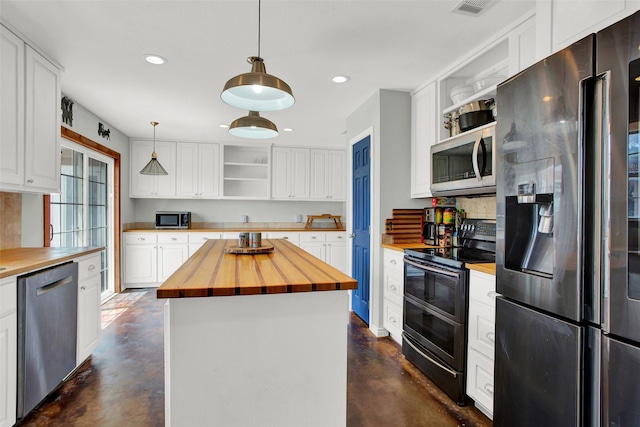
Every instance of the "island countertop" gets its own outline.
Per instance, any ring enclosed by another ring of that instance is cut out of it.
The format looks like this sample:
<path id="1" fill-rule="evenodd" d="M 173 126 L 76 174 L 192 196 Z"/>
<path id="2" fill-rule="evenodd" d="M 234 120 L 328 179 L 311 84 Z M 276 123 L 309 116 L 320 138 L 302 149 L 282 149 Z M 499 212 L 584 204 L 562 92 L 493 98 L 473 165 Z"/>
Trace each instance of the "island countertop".
<path id="1" fill-rule="evenodd" d="M 157 298 L 210 297 L 223 296 L 269 294 L 357 289 L 357 281 L 284 239 L 264 239 L 262 245 L 273 245 L 274 249 L 272 253 L 252 255 L 245 254 L 239 255 L 226 253 L 224 249 L 237 245 L 237 239 L 210 239 L 172 275 L 157 289 Z"/>

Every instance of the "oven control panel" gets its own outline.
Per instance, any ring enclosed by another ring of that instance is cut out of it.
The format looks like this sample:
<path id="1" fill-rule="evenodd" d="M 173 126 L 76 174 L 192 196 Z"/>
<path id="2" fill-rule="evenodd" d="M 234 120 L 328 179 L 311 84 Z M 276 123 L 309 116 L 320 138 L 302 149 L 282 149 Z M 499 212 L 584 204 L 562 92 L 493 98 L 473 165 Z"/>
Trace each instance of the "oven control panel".
<path id="1" fill-rule="evenodd" d="M 496 221 L 487 219 L 464 219 L 461 225 L 459 232 L 461 238 L 476 239 L 495 241 L 496 235 Z"/>

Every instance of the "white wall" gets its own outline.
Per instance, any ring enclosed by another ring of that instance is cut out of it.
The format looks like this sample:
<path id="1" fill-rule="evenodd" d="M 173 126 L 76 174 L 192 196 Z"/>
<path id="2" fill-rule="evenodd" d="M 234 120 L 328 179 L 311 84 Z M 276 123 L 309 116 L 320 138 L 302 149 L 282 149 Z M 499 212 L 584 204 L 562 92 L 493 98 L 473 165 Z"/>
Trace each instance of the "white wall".
<path id="1" fill-rule="evenodd" d="M 183 210 L 192 212 L 192 222 L 241 222 L 241 215 L 248 215 L 250 222 L 294 222 L 296 214 L 303 214 L 303 221 L 306 221 L 306 215 L 317 215 L 325 213 L 340 215 L 345 219 L 345 203 L 341 202 L 280 201 L 260 200 L 213 200 L 135 199 L 135 222 L 151 222 L 155 221 L 154 213 L 158 210 Z"/>

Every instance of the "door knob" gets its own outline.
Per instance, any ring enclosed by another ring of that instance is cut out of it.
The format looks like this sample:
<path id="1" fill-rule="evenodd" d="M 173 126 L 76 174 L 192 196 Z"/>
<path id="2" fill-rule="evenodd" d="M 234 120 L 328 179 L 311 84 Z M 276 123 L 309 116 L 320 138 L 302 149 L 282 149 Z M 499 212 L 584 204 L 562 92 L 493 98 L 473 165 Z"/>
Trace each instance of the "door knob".
<path id="1" fill-rule="evenodd" d="M 353 239 L 355 237 L 355 233 L 351 233 L 350 235 L 349 233 L 349 238 Z"/>

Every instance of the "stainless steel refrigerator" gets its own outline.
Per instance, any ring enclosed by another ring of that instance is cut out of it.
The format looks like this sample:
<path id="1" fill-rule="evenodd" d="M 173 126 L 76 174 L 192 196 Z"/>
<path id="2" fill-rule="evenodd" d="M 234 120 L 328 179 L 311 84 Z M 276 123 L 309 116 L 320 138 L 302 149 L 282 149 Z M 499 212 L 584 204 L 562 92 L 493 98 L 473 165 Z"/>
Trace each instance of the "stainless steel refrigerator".
<path id="1" fill-rule="evenodd" d="M 546 58 L 498 86 L 497 98 L 497 290 L 494 419 L 495 426 L 640 426 L 640 194 L 638 173 L 640 104 L 640 11 L 633 15 Z"/>

